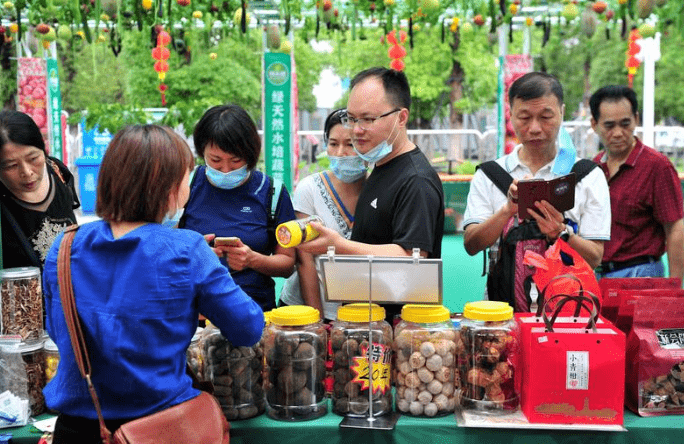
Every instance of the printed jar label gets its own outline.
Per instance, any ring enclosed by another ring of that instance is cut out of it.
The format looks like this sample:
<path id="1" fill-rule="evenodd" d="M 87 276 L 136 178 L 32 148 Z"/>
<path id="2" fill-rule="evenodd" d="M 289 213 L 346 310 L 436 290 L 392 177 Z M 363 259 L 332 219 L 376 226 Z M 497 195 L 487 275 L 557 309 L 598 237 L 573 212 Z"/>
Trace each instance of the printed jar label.
<path id="1" fill-rule="evenodd" d="M 684 329 L 663 329 L 655 332 L 660 346 L 667 349 L 684 349 Z"/>
<path id="2" fill-rule="evenodd" d="M 567 351 L 566 380 L 566 390 L 588 390 L 589 366 L 589 351 Z"/>
<path id="3" fill-rule="evenodd" d="M 373 393 L 379 392 L 383 394 L 390 389 L 391 348 L 382 344 L 373 343 L 370 355 L 372 362 L 372 389 Z M 365 390 L 369 388 L 369 380 L 368 347 L 362 345 L 361 350 L 361 356 L 353 358 L 354 363 L 351 368 L 355 375 L 352 382 L 361 384 L 361 390 Z"/>

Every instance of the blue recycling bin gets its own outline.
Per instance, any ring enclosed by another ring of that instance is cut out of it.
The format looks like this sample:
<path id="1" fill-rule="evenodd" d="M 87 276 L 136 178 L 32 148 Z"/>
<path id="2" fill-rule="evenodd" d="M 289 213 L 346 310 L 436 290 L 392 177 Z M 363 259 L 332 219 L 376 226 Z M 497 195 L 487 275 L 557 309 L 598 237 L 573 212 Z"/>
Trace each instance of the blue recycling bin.
<path id="1" fill-rule="evenodd" d="M 99 170 L 102 159 L 101 157 L 85 156 L 76 159 L 75 164 L 77 166 L 79 179 L 79 190 L 82 214 L 95 214 L 96 192 L 97 187 Z"/>

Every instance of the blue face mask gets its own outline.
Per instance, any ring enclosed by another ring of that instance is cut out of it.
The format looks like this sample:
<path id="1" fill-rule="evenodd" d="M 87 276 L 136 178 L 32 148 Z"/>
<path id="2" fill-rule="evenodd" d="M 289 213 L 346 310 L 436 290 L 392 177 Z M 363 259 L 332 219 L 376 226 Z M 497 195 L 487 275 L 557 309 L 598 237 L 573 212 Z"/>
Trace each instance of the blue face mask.
<path id="1" fill-rule="evenodd" d="M 224 173 L 213 168 L 208 165 L 206 167 L 206 173 L 207 177 L 212 184 L 217 187 L 226 190 L 233 189 L 242 184 L 251 172 L 247 169 L 247 165 L 245 165 L 240 168 Z"/>
<path id="2" fill-rule="evenodd" d="M 374 164 L 380 161 L 388 155 L 392 150 L 392 144 L 389 144 L 387 140 L 383 140 L 382 142 L 375 147 L 364 154 L 360 152 L 354 147 L 355 151 L 361 159 L 371 164 Z"/>
<path id="3" fill-rule="evenodd" d="M 340 180 L 345 183 L 352 183 L 362 178 L 366 173 L 367 168 L 362 158 L 358 156 L 345 156 L 341 157 L 335 156 L 328 156 L 330 163 L 330 168 L 334 175 Z"/>
<path id="4" fill-rule="evenodd" d="M 360 158 L 367 162 L 371 164 L 375 164 L 383 159 L 392 152 L 393 144 L 394 143 L 390 144 L 386 138 L 379 144 L 364 154 L 360 153 L 354 145 L 354 149 Z M 396 119 L 393 127 L 393 131 L 396 124 Z M 394 140 L 396 141 L 397 134 Z"/>
<path id="5" fill-rule="evenodd" d="M 167 213 L 162 220 L 161 224 L 170 228 L 175 228 L 178 224 L 180 219 L 184 212 L 184 208 L 180 207 L 182 208 L 177 208 L 174 214 L 170 215 Z"/>

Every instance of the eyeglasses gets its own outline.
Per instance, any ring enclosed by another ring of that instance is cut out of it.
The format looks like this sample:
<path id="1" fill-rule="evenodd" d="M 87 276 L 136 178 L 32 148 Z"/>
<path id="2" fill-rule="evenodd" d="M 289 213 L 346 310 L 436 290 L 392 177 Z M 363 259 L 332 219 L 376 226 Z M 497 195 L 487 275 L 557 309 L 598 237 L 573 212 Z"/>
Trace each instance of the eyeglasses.
<path id="1" fill-rule="evenodd" d="M 360 128 L 364 130 L 368 129 L 371 126 L 379 119 L 390 115 L 401 110 L 401 108 L 397 108 L 376 117 L 369 117 L 355 118 L 345 114 L 341 119 L 342 124 L 349 129 L 353 129 L 358 122 Z"/>

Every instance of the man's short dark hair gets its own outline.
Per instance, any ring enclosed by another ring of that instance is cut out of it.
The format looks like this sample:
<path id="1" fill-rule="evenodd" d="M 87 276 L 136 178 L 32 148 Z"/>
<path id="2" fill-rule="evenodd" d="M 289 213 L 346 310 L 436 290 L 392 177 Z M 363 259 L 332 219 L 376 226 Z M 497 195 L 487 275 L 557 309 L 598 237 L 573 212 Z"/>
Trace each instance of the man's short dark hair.
<path id="1" fill-rule="evenodd" d="M 411 102 L 411 97 L 410 88 L 407 77 L 402 71 L 398 71 L 382 67 L 373 67 L 360 72 L 353 78 L 350 84 L 350 90 L 360 83 L 370 78 L 379 78 L 382 82 L 386 94 L 391 104 L 397 107 L 405 108 L 410 110 Z"/>
<path id="2" fill-rule="evenodd" d="M 623 98 L 628 100 L 631 106 L 632 115 L 636 116 L 638 109 L 638 103 L 636 94 L 634 90 L 624 85 L 607 85 L 594 92 L 590 98 L 589 102 L 592 118 L 596 121 L 598 121 L 600 116 L 600 105 L 604 102 L 620 102 Z"/>
<path id="3" fill-rule="evenodd" d="M 531 72 L 522 76 L 513 82 L 508 91 L 509 103 L 512 105 L 515 98 L 525 101 L 539 98 L 548 95 L 553 94 L 557 99 L 561 107 L 563 104 L 563 90 L 561 85 L 557 78 L 549 74 L 541 72 Z"/>
<path id="4" fill-rule="evenodd" d="M 254 169 L 259 159 L 261 148 L 261 140 L 255 123 L 243 108 L 234 104 L 211 107 L 201 118 L 194 130 L 193 137 L 196 153 L 203 159 L 206 146 L 213 143 L 220 149 L 245 161 L 249 170 Z"/>

